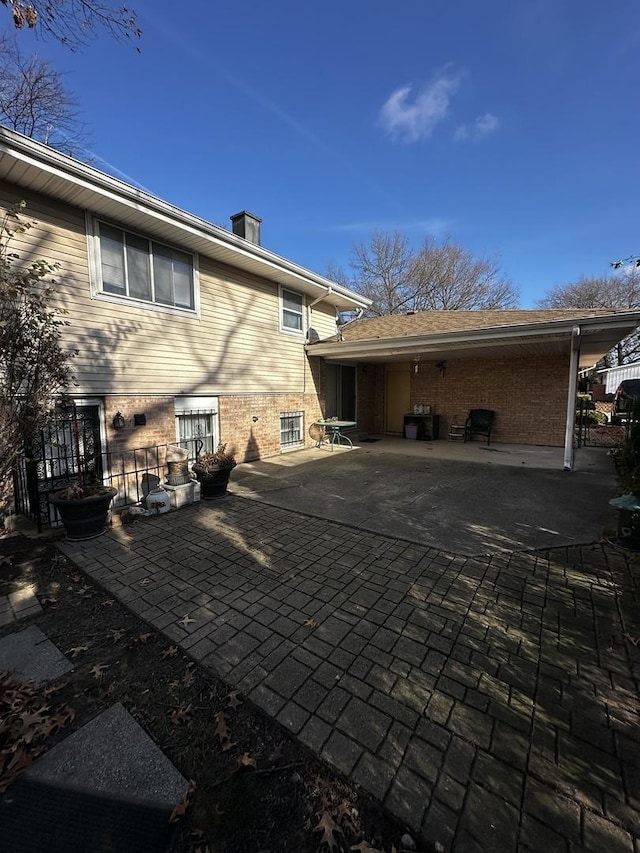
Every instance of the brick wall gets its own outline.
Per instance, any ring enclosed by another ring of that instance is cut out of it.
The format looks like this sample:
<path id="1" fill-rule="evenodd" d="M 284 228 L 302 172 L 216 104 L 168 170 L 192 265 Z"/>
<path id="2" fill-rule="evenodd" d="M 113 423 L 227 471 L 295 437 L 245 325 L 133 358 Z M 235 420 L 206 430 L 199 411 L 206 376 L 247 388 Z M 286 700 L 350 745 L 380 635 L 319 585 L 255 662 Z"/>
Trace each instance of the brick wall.
<path id="1" fill-rule="evenodd" d="M 560 446 L 564 444 L 569 363 L 568 355 L 514 358 L 508 357 L 497 359 L 449 359 L 442 378 L 435 361 L 421 361 L 417 374 L 410 372 L 410 411 L 415 403 L 431 405 L 433 412 L 440 415 L 440 436 L 446 438 L 450 421 L 458 414 L 466 416 L 470 408 L 487 408 L 497 411 L 492 439 L 500 442 Z M 384 405 L 385 393 L 383 365 L 368 365 L 366 374 L 360 367 L 358 374 L 359 414 L 359 429 L 366 432 L 381 432 L 384 428 Z"/>
<path id="2" fill-rule="evenodd" d="M 108 450 L 112 453 L 174 442 L 176 438 L 174 397 L 140 396 L 107 396 L 104 401 Z M 125 428 L 118 430 L 114 429 L 112 424 L 113 418 L 118 411 L 125 417 Z M 146 418 L 146 426 L 134 426 L 134 414 L 144 414 Z"/>
<path id="3" fill-rule="evenodd" d="M 305 445 L 310 445 L 314 443 L 309 434 L 309 427 L 321 414 L 320 403 L 314 389 L 313 393 L 299 394 L 228 395 L 219 397 L 220 440 L 227 443 L 227 450 L 233 451 L 239 462 L 248 461 L 280 454 L 280 413 L 303 411 L 303 428 Z"/>

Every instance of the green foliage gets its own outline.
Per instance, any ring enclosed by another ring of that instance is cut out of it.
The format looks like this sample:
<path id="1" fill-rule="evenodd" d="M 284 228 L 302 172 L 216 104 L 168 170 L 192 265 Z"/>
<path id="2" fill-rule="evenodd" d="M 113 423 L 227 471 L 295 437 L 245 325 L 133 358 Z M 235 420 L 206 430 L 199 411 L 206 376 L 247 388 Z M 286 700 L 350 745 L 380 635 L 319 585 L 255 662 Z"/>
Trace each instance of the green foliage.
<path id="1" fill-rule="evenodd" d="M 632 494 L 640 496 L 640 401 L 634 401 L 631 420 L 627 438 L 618 447 L 613 449 L 610 453 L 614 460 L 620 489 L 622 494 Z"/>
<path id="2" fill-rule="evenodd" d="M 58 266 L 42 259 L 21 263 L 19 255 L 9 250 L 12 240 L 29 229 L 33 223 L 23 221 L 20 214 L 27 205 L 22 201 L 8 211 L 0 222 L 0 487 L 9 481 L 11 472 L 23 452 L 29 448 L 50 415 L 57 399 L 66 391 L 70 381 L 70 359 L 75 354 L 64 351 L 61 340 L 62 327 L 68 324 L 60 317 L 64 312 L 50 307 L 56 282 L 49 278 Z"/>

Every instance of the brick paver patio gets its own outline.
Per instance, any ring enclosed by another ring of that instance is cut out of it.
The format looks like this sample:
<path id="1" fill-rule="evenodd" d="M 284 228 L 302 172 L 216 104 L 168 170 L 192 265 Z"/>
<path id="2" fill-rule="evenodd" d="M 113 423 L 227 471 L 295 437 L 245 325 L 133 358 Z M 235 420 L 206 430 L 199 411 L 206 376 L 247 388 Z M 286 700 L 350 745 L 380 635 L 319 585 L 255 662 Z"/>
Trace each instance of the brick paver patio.
<path id="1" fill-rule="evenodd" d="M 345 775 L 358 782 L 416 834 L 446 850 L 565 853 L 578 850 L 640 853 L 640 730 L 638 726 L 640 663 L 640 571 L 636 560 L 605 544 L 540 553 L 468 558 L 235 497 L 119 527 L 92 543 L 60 545 L 76 564 L 204 665 L 209 666 Z"/>

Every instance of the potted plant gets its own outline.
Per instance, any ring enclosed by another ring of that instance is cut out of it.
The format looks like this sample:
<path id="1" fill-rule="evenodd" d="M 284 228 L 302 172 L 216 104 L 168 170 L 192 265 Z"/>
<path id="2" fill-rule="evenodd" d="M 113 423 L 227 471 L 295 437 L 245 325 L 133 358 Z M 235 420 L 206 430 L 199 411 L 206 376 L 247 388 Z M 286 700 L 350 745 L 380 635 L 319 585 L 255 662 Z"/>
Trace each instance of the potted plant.
<path id="1" fill-rule="evenodd" d="M 236 460 L 232 453 L 226 453 L 226 444 L 219 444 L 216 451 L 212 453 L 206 453 L 198 457 L 192 467 L 193 471 L 201 485 L 201 498 L 207 500 L 221 497 L 226 494 L 229 479 L 232 469 L 237 465 Z"/>
<path id="2" fill-rule="evenodd" d="M 64 489 L 51 495 L 49 499 L 51 504 L 55 507 L 65 528 L 67 541 L 81 541 L 94 538 L 102 534 L 106 529 L 109 508 L 112 500 L 118 492 L 116 488 L 104 486 L 96 483 L 84 486 L 79 484 L 70 485 Z"/>

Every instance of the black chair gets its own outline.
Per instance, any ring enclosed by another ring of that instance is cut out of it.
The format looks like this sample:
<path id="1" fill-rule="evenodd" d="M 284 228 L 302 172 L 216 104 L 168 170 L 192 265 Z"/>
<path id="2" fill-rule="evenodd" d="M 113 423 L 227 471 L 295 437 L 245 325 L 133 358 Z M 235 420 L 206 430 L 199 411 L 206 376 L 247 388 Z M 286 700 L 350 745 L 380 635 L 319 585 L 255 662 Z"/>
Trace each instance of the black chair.
<path id="1" fill-rule="evenodd" d="M 487 443 L 489 446 L 491 439 L 491 433 L 495 416 L 495 411 L 484 409 L 474 409 L 470 411 L 465 423 L 465 441 L 471 441 L 473 435 L 481 435 L 487 437 Z"/>

